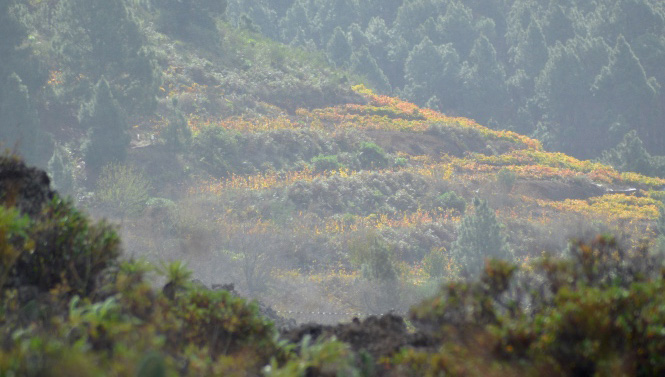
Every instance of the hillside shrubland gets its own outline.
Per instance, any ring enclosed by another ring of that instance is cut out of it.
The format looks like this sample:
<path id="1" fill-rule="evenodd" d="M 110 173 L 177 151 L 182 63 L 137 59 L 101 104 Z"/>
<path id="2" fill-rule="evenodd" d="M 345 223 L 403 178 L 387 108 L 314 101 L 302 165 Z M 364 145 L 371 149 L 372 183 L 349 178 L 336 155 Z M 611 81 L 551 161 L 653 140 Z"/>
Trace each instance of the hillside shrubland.
<path id="1" fill-rule="evenodd" d="M 2 259 L 0 321 L 1 327 L 0 372 L 17 375 L 136 375 L 140 376 L 207 375 L 324 376 L 334 374 L 366 376 L 479 375 L 657 375 L 662 374 L 665 320 L 661 293 L 665 276 L 661 254 L 643 247 L 626 250 L 610 236 L 570 243 L 564 259 L 547 255 L 519 265 L 504 261 L 489 259 L 473 279 L 446 282 L 428 299 L 410 309 L 407 319 L 390 314 L 333 326 L 309 325 L 279 331 L 265 315 L 275 314 L 226 290 L 210 289 L 191 279 L 191 272 L 179 261 L 156 269 L 142 260 L 122 260 L 116 230 L 103 223 L 95 223 L 49 189 L 44 173 L 27 167 L 15 157 L 2 157 L 1 162 L 0 250 Z M 371 231 L 349 241 L 352 265 L 361 267 L 363 278 L 393 293 L 400 278 L 390 259 L 395 258 L 389 245 Z M 161 283 L 154 284 L 155 273 L 162 276 Z"/>
<path id="2" fill-rule="evenodd" d="M 27 1 L 0 0 L 0 143 L 11 151 L 0 157 L 0 375 L 263 375 L 267 376 L 390 375 L 661 375 L 663 369 L 662 254 L 665 249 L 665 183 L 661 167 L 660 42 L 663 7 L 654 1 L 547 4 L 531 1 L 468 3 L 452 1 L 251 1 L 93 0 Z M 13 151 L 49 172 L 26 167 Z M 575 83 L 576 98 L 558 84 Z"/>

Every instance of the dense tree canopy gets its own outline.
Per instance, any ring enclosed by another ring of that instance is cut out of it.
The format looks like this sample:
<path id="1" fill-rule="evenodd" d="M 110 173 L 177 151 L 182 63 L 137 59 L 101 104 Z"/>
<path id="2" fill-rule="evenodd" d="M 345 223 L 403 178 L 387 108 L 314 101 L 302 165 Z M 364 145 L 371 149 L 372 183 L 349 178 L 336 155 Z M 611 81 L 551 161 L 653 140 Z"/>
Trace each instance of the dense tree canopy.
<path id="1" fill-rule="evenodd" d="M 665 154 L 662 119 L 665 101 L 660 86 L 665 80 L 665 6 L 657 0 L 604 0 L 599 2 L 518 0 L 514 1 L 398 0 L 388 2 L 339 0 L 285 1 L 274 4 L 270 2 L 229 0 L 231 20 L 241 14 L 270 14 L 274 18 L 262 17 L 253 20 L 263 30 L 271 29 L 271 24 L 279 23 L 282 42 L 317 46 L 327 52 L 328 58 L 338 66 L 347 66 L 364 75 L 375 88 L 405 97 L 420 105 L 431 104 L 445 112 L 474 118 L 479 122 L 541 137 L 548 147 L 586 158 L 597 157 L 602 150 L 615 146 L 629 129 L 636 129 L 651 154 Z M 344 38 L 350 43 L 352 51 L 348 53 Z M 369 65 L 358 64 L 360 58 Z M 459 91 L 450 91 L 453 84 Z"/>

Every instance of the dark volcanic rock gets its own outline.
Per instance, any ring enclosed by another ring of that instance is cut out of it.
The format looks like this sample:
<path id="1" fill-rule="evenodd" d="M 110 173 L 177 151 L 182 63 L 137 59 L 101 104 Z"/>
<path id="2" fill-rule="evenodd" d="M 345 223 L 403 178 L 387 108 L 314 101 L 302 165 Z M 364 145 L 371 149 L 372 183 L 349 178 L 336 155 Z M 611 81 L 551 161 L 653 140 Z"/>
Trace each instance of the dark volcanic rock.
<path id="1" fill-rule="evenodd" d="M 4 156 L 0 158 L 0 203 L 6 206 L 15 206 L 23 213 L 33 217 L 37 216 L 41 211 L 44 205 L 52 199 L 55 193 L 49 186 L 50 181 L 48 175 L 42 170 L 26 166 L 24 162 L 16 158 Z"/>
<path id="2" fill-rule="evenodd" d="M 353 322 L 330 326 L 310 323 L 302 325 L 297 328 L 283 332 L 282 337 L 291 342 L 298 343 L 308 334 L 314 341 L 320 337 L 329 338 L 334 336 L 339 340 L 349 344 L 356 351 L 366 350 L 376 361 L 379 357 L 391 355 L 404 346 L 425 347 L 435 344 L 434 340 L 428 339 L 426 335 L 421 333 L 409 333 L 402 317 L 392 314 L 387 314 L 382 316 L 371 316 L 362 321 L 354 318 Z"/>

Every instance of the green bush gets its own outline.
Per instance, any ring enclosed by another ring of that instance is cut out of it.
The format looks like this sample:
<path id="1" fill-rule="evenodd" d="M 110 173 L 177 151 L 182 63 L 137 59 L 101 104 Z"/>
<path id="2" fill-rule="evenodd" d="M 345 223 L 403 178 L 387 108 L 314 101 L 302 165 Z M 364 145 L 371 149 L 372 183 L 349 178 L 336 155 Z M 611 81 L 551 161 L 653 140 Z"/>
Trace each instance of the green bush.
<path id="1" fill-rule="evenodd" d="M 127 215 L 137 215 L 144 209 L 149 198 L 149 193 L 152 188 L 150 182 L 145 178 L 143 174 L 132 167 L 118 164 L 109 164 L 103 168 L 100 176 L 97 182 L 97 188 L 95 193 L 95 197 L 104 209 L 108 212 L 116 216 L 124 217 Z"/>
<path id="2" fill-rule="evenodd" d="M 496 175 L 496 180 L 501 187 L 507 192 L 511 191 L 517 179 L 517 174 L 514 172 L 506 168 L 502 168 Z"/>
<path id="3" fill-rule="evenodd" d="M 236 159 L 239 151 L 237 139 L 237 135 L 225 130 L 220 127 L 206 127 L 199 132 L 195 137 L 193 141 L 192 150 L 194 156 L 208 172 L 216 176 L 221 177 L 229 175 L 236 171 Z"/>
<path id="4" fill-rule="evenodd" d="M 423 262 L 423 266 L 425 270 L 431 278 L 435 279 L 439 279 L 445 277 L 448 260 L 446 257 L 444 248 L 434 248 L 424 257 Z"/>
<path id="5" fill-rule="evenodd" d="M 312 163 L 316 172 L 333 171 L 337 171 L 344 166 L 338 161 L 338 157 L 335 155 L 325 155 L 321 154 L 311 159 L 311 163 Z"/>
<path id="6" fill-rule="evenodd" d="M 89 295 L 96 287 L 97 277 L 103 270 L 112 265 L 120 254 L 120 239 L 114 230 L 104 222 L 92 223 L 88 217 L 73 207 L 72 203 L 57 197 L 49 203 L 37 219 L 32 219 L 27 234 L 31 248 L 26 250 L 20 245 L 14 245 L 23 251 L 9 275 L 10 286 L 16 287 L 27 285 L 37 286 L 41 291 L 48 291 L 61 284 L 70 289 L 74 294 Z"/>
<path id="7" fill-rule="evenodd" d="M 27 230 L 30 224 L 29 218 L 25 215 L 21 216 L 20 212 L 14 208 L 7 208 L 4 206 L 0 206 L 0 289 L 2 289 L 14 265 L 21 255 L 26 250 L 30 250 L 34 247 L 33 242 L 27 237 Z"/>
<path id="8" fill-rule="evenodd" d="M 350 240 L 348 244 L 351 263 L 362 271 L 362 276 L 368 280 L 386 283 L 394 283 L 397 279 L 397 272 L 393 263 L 393 248 L 385 242 L 378 233 L 370 232 L 358 235 Z"/>
<path id="9" fill-rule="evenodd" d="M 306 335 L 300 345 L 300 351 L 298 357 L 293 357 L 281 366 L 273 359 L 270 364 L 263 369 L 265 377 L 281 377 L 304 376 L 312 375 L 317 376 L 346 376 L 353 377 L 362 375 L 359 370 L 355 367 L 355 361 L 354 354 L 349 345 L 335 339 L 325 340 L 320 339 L 311 344 L 311 337 Z"/>
<path id="10" fill-rule="evenodd" d="M 362 142 L 359 148 L 359 158 L 361 165 L 363 169 L 369 169 L 384 168 L 389 165 L 389 160 L 385 152 L 381 147 L 376 144 L 372 142 Z"/>
<path id="11" fill-rule="evenodd" d="M 459 196 L 455 191 L 449 191 L 438 196 L 435 204 L 443 209 L 454 209 L 463 214 L 466 208 L 466 203 L 463 197 Z"/>
<path id="12" fill-rule="evenodd" d="M 556 371 L 553 375 L 634 375 L 649 376 L 662 375 L 665 370 L 665 336 L 661 333 L 665 327 L 665 296 L 661 293 L 665 285 L 661 257 L 642 248 L 625 251 L 609 236 L 600 236 L 591 242 L 576 241 L 571 244 L 569 258 L 563 260 L 546 257 L 521 271 L 511 264 L 500 261 L 490 261 L 477 281 L 447 283 L 437 295 L 412 309 L 411 316 L 416 327 L 426 329 L 441 341 L 439 352 L 431 353 L 405 350 L 393 357 L 392 364 L 405 375 L 436 375 L 443 372 L 454 375 L 482 363 L 487 367 L 502 371 L 499 375 L 534 375 L 545 369 Z M 475 338 L 473 344 L 457 340 Z"/>
<path id="13" fill-rule="evenodd" d="M 214 291 L 203 289 L 190 289 L 179 296 L 172 306 L 166 307 L 170 312 L 182 321 L 176 329 L 169 335 L 174 345 L 181 342 L 206 348 L 213 357 L 232 354 L 239 352 L 252 352 L 255 356 L 268 357 L 277 351 L 274 341 L 274 329 L 272 325 L 259 315 L 257 304 L 247 304 L 244 299 L 234 296 L 227 291 Z"/>

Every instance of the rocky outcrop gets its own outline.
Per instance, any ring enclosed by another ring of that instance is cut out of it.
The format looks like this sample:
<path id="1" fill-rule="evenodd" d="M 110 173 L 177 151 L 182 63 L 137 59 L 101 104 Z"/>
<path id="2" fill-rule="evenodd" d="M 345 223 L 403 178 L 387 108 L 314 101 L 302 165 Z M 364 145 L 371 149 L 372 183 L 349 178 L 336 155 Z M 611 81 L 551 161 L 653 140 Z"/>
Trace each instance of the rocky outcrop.
<path id="1" fill-rule="evenodd" d="M 33 167 L 29 167 L 21 160 L 12 156 L 2 156 L 0 159 L 0 204 L 7 206 L 15 206 L 23 213 L 33 217 L 37 216 L 41 211 L 44 205 L 54 198 L 55 192 L 49 188 L 50 181 L 48 175 L 42 170 Z"/>

